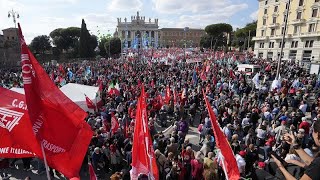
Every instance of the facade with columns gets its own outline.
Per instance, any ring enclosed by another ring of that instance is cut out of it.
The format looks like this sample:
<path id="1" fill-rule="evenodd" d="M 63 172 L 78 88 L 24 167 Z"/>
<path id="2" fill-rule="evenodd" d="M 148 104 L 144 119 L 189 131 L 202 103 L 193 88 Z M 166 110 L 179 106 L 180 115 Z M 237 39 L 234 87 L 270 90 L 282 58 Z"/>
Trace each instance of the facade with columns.
<path id="1" fill-rule="evenodd" d="M 159 32 L 158 19 L 151 20 L 151 18 L 149 18 L 146 22 L 145 16 L 140 16 L 138 11 L 136 15 L 137 16 L 131 16 L 131 21 L 128 21 L 126 17 L 122 22 L 121 18 L 117 18 L 117 29 L 115 35 L 117 37 L 121 39 L 123 49 L 124 48 L 140 48 L 138 47 L 144 48 L 153 47 L 157 48 L 159 45 Z"/>

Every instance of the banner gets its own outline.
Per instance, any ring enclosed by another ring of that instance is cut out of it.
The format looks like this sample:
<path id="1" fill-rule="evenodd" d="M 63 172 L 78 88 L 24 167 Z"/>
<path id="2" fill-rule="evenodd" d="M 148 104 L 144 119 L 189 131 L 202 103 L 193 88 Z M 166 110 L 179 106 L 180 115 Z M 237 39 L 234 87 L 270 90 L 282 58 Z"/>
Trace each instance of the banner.
<path id="1" fill-rule="evenodd" d="M 141 95 L 138 100 L 137 108 L 136 113 L 136 119 L 134 132 L 132 152 L 132 170 L 130 171 L 131 179 L 138 179 L 139 174 L 143 174 L 148 175 L 149 179 L 154 180 L 159 180 L 159 174 L 154 153 L 152 142 L 148 126 L 148 121 L 146 109 L 144 86 L 142 85 Z"/>
<path id="2" fill-rule="evenodd" d="M 206 105 L 211 121 L 212 127 L 214 134 L 217 148 L 220 149 L 223 159 L 224 168 L 226 173 L 227 179 L 232 180 L 239 180 L 240 176 L 239 170 L 233 153 L 228 141 L 227 140 L 218 123 L 215 114 L 212 109 L 210 104 L 207 99 L 206 95 L 203 90 L 203 94 Z"/>
<path id="3" fill-rule="evenodd" d="M 25 99 L 23 95 L 10 90 L 0 87 L 0 142 L 0 158 L 17 158 L 34 157 L 36 154 L 41 157 L 41 150 L 40 145 L 37 141 L 32 130 L 33 128 L 29 118 L 27 107 Z"/>
<path id="4" fill-rule="evenodd" d="M 78 177 L 78 174 L 93 134 L 89 125 L 84 120 L 87 115 L 80 107 L 73 102 L 62 92 L 58 88 L 50 79 L 46 72 L 37 61 L 26 45 L 19 23 L 19 34 L 21 46 L 21 53 L 22 75 L 24 86 L 26 102 L 31 123 L 38 143 L 41 143 L 44 149 L 49 166 L 57 170 L 69 178 Z"/>

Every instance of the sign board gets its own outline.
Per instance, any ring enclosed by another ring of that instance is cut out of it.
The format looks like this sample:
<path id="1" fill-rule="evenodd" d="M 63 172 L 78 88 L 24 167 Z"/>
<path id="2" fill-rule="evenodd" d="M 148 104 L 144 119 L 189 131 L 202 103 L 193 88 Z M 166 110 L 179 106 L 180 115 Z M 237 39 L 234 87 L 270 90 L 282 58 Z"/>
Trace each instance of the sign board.
<path id="1" fill-rule="evenodd" d="M 310 69 L 310 74 L 314 74 L 318 75 L 319 74 L 320 64 L 311 64 Z"/>

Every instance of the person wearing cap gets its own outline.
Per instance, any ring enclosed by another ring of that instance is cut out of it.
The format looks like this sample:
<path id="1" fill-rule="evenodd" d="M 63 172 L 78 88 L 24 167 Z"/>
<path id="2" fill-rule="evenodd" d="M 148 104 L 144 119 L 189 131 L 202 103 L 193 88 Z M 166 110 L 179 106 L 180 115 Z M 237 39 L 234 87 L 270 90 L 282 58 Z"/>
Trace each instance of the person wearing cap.
<path id="1" fill-rule="evenodd" d="M 239 171 L 241 175 L 244 175 L 245 173 L 246 162 L 244 158 L 246 157 L 246 153 L 245 151 L 241 151 L 237 154 L 236 154 L 235 158 L 238 166 Z"/>
<path id="2" fill-rule="evenodd" d="M 273 179 L 277 179 L 277 178 L 265 170 L 265 168 L 266 164 L 263 162 L 258 162 L 257 164 L 257 168 L 255 169 L 253 174 L 252 175 L 252 179 L 259 180 Z"/>

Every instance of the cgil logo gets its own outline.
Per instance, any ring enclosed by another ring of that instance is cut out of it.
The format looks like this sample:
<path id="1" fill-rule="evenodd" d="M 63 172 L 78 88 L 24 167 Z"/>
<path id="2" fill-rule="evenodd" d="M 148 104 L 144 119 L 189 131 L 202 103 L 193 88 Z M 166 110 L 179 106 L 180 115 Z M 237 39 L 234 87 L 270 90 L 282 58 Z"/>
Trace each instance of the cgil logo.
<path id="1" fill-rule="evenodd" d="M 3 128 L 7 129 L 10 133 L 12 131 L 15 126 L 19 124 L 20 119 L 23 117 L 24 113 L 19 112 L 11 110 L 4 108 L 0 108 L 0 127 Z"/>
<path id="2" fill-rule="evenodd" d="M 23 79 L 23 83 L 26 84 L 30 84 L 32 83 L 32 79 L 31 75 L 33 70 L 32 65 L 30 62 L 29 55 L 27 54 L 21 54 L 22 71 Z"/>

